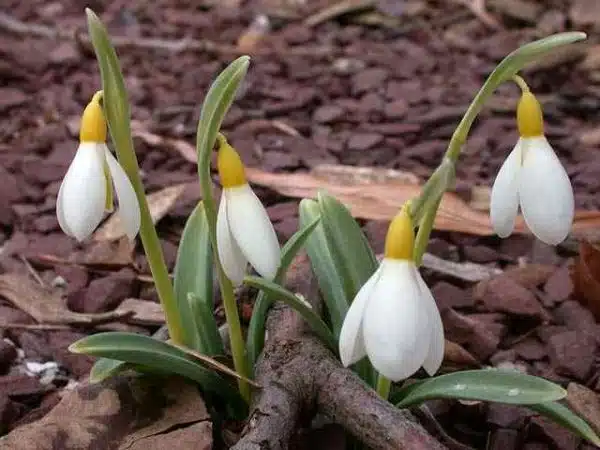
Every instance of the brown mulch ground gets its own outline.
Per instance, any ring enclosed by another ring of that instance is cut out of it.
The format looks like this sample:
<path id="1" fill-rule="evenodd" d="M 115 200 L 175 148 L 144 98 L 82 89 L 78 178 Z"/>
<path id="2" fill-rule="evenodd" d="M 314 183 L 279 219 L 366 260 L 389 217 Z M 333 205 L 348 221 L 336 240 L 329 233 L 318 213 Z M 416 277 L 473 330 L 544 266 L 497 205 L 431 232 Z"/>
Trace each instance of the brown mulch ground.
<path id="1" fill-rule="evenodd" d="M 181 39 L 209 40 L 217 45 L 207 50 L 127 48 L 119 50 L 132 103 L 132 114 L 142 131 L 135 143 L 148 192 L 196 179 L 196 168 L 171 146 L 153 144 L 147 133 L 193 143 L 200 103 L 214 75 L 236 56 L 235 45 L 259 12 L 269 15 L 273 30 L 256 44 L 247 82 L 226 121 L 224 130 L 247 164 L 275 173 L 310 169 L 324 163 L 395 168 L 426 178 L 438 163 L 455 126 L 480 85 L 499 60 L 521 44 L 554 32 L 576 29 L 590 32 L 589 42 L 526 72 L 526 79 L 544 104 L 548 136 L 572 178 L 578 209 L 600 209 L 600 132 L 600 63 L 597 32 L 600 28 L 600 7 L 596 0 L 489 1 L 488 9 L 501 28 L 491 29 L 457 0 L 376 2 L 380 11 L 396 14 L 367 25 L 367 16 L 343 16 L 310 27 L 304 20 L 326 6 L 327 1 L 288 2 L 284 0 L 249 1 L 237 8 L 181 0 L 162 0 L 154 2 L 89 2 L 115 36 L 158 38 L 168 42 Z M 77 119 L 88 99 L 100 86 L 94 55 L 84 42 L 36 36 L 30 28 L 19 34 L 0 31 L 0 178 L 0 273 L 31 275 L 30 282 L 63 291 L 73 312 L 96 313 L 114 310 L 125 297 L 156 301 L 139 248 L 132 259 L 128 249 L 106 240 L 79 245 L 61 233 L 55 216 L 55 194 L 77 146 Z M 462 345 L 483 365 L 513 364 L 563 384 L 574 381 L 599 392 L 600 329 L 593 315 L 579 303 L 568 272 L 578 246 L 547 247 L 525 235 L 503 239 L 437 232 L 428 251 L 449 261 L 468 261 L 499 268 L 537 263 L 477 285 L 431 271 L 426 273 L 443 315 L 448 339 Z M 27 329 L 13 324 L 36 324 L 32 317 L 7 302 L 0 304 L 0 371 L 0 421 L 3 433 L 42 416 L 57 402 L 59 389 L 70 379 L 84 378 L 92 363 L 88 358 L 69 354 L 65 347 L 92 330 L 62 326 L 52 330 Z M 508 449 L 589 449 L 580 439 L 538 417 L 508 406 L 438 402 L 432 409 L 449 434 L 477 448 Z M 468 201 L 474 186 L 490 185 L 502 161 L 516 141 L 514 110 L 517 88 L 504 85 L 475 126 L 457 169 L 457 192 Z M 50 2 L 4 0 L 3 11 L 14 19 L 62 30 L 85 29 L 82 3 L 72 0 Z M 172 268 L 182 227 L 198 196 L 198 190 L 187 188 L 159 225 L 165 255 Z M 297 228 L 297 202 L 264 188 L 258 190 L 268 207 L 282 241 Z M 49 385 L 23 372 L 24 361 L 59 363 Z M 368 221 L 364 230 L 380 252 L 387 223 Z M 118 328 L 150 333 L 154 328 L 122 323 Z"/>

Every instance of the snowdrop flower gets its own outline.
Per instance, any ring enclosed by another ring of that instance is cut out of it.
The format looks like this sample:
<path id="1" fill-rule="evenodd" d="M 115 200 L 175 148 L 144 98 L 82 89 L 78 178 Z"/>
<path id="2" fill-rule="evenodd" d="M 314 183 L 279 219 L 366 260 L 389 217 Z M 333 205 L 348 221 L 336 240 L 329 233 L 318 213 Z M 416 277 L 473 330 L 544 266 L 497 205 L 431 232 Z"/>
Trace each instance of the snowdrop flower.
<path id="1" fill-rule="evenodd" d="M 491 195 L 490 214 L 494 231 L 501 237 L 508 237 L 514 228 L 515 218 L 520 207 L 526 224 L 536 237 L 547 244 L 555 245 L 563 241 L 567 236 L 571 227 L 574 215 L 574 200 L 572 187 L 566 172 L 543 133 L 543 117 L 541 107 L 534 95 L 525 87 L 517 108 L 517 120 L 520 137 L 516 145 L 502 166 L 494 182 Z"/>
<path id="2" fill-rule="evenodd" d="M 246 272 L 248 261 L 262 277 L 273 280 L 280 262 L 280 248 L 275 231 L 264 207 L 247 182 L 243 164 L 238 154 L 222 135 L 218 135 L 219 147 L 217 164 L 222 187 L 222 194 L 217 217 L 217 246 L 219 258 L 226 276 L 237 286 L 241 284 Z"/>
<path id="3" fill-rule="evenodd" d="M 113 203 L 113 182 L 119 204 L 118 214 L 129 238 L 133 240 L 138 232 L 140 225 L 140 212 L 137 197 L 127 175 L 106 146 L 107 128 L 100 100 L 102 96 L 102 91 L 96 93 L 83 112 L 80 131 L 80 143 L 75 156 L 62 182 L 58 193 L 56 209 L 59 224 L 64 233 L 82 241 L 91 235 L 103 219 L 105 211 L 112 211 Z"/>
<path id="4" fill-rule="evenodd" d="M 386 237 L 384 258 L 379 268 L 362 287 L 356 296 L 347 313 L 340 333 L 339 350 L 343 365 L 348 366 L 367 356 L 376 370 L 385 377 L 393 381 L 403 380 L 414 373 L 422 366 L 430 376 L 436 373 L 442 362 L 444 350 L 444 335 L 440 315 L 432 295 L 422 278 L 413 260 L 414 233 L 412 223 L 405 206 L 391 223 Z"/>

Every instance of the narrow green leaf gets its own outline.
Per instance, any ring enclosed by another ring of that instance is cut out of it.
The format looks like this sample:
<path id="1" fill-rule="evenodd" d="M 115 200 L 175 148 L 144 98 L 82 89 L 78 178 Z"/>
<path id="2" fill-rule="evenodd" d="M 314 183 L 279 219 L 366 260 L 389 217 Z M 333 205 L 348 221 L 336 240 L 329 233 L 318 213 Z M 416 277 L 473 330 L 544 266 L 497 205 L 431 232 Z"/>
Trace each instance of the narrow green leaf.
<path id="1" fill-rule="evenodd" d="M 244 277 L 244 283 L 262 290 L 270 297 L 277 301 L 281 301 L 294 309 L 304 318 L 315 333 L 323 342 L 326 345 L 337 354 L 337 343 L 333 335 L 323 320 L 313 310 L 309 303 L 301 299 L 293 293 L 286 289 L 270 281 L 260 277 L 250 276 Z"/>
<path id="2" fill-rule="evenodd" d="M 328 312 L 334 335 L 338 337 L 345 316 L 348 309 L 349 303 L 343 288 L 340 275 L 336 267 L 334 259 L 328 245 L 322 221 L 316 227 L 306 241 L 305 246 L 308 255 L 313 269 L 317 278 L 320 290 Z M 300 202 L 299 213 L 299 218 L 300 226 L 304 227 L 322 215 L 321 214 L 318 203 L 310 199 L 304 199 Z"/>
<path id="3" fill-rule="evenodd" d="M 338 338 L 346 314 L 349 306 L 349 302 L 343 288 L 341 278 L 334 261 L 322 223 L 320 222 L 304 244 L 318 282 L 320 291 L 324 301 L 335 338 Z M 300 227 L 321 215 L 319 204 L 311 199 L 304 199 L 300 202 L 299 215 Z M 369 386 L 374 387 L 377 379 L 376 373 L 367 358 L 363 359 L 352 367 Z"/>
<path id="4" fill-rule="evenodd" d="M 268 310 L 272 301 L 266 293 L 261 290 L 257 295 L 247 333 L 247 351 L 250 367 L 254 367 L 256 361 L 264 345 L 265 323 Z M 313 221 L 302 227 L 290 238 L 282 248 L 280 264 L 273 281 L 278 284 L 281 284 L 290 265 L 296 255 L 320 221 L 320 217 L 316 216 Z"/>
<path id="5" fill-rule="evenodd" d="M 213 355 L 224 353 L 213 311 L 213 273 L 212 252 L 207 221 L 203 202 L 199 202 L 188 219 L 184 228 L 180 242 L 174 272 L 174 288 L 184 330 L 185 346 L 205 354 Z"/>
<path id="6" fill-rule="evenodd" d="M 499 80 L 505 81 L 509 79 L 527 65 L 536 61 L 553 52 L 556 48 L 574 43 L 582 40 L 586 38 L 586 34 L 582 32 L 567 32 L 552 35 L 547 37 L 524 45 L 514 51 L 504 58 L 494 71 L 493 74 Z"/>
<path id="7" fill-rule="evenodd" d="M 400 399 L 396 406 L 403 408 L 435 398 L 451 398 L 499 402 L 501 403 L 526 405 L 554 401 L 566 397 L 566 391 L 561 387 L 544 379 L 513 371 L 487 369 L 457 372 L 432 378 L 400 390 L 394 397 Z"/>
<path id="8" fill-rule="evenodd" d="M 89 379 L 90 383 L 97 383 L 133 367 L 126 362 L 107 358 L 99 358 L 95 362 L 90 371 Z"/>
<path id="9" fill-rule="evenodd" d="M 197 129 L 198 172 L 200 174 L 206 173 L 210 168 L 210 155 L 218 133 L 225 115 L 234 99 L 236 92 L 248 69 L 250 58 L 247 56 L 241 56 L 235 60 L 224 70 L 219 75 L 212 84 L 203 104 Z"/>
<path id="10" fill-rule="evenodd" d="M 225 380 L 180 349 L 162 341 L 157 340 L 151 337 L 133 333 L 119 332 L 106 332 L 88 336 L 72 344 L 68 349 L 73 352 L 87 354 L 92 356 L 108 358 L 146 367 L 164 373 L 174 373 L 185 377 L 197 382 L 205 389 L 216 393 L 224 397 L 231 399 L 238 395 L 235 388 Z"/>
<path id="11" fill-rule="evenodd" d="M 597 446 L 600 446 L 600 438 L 588 424 L 587 422 L 578 416 L 568 408 L 560 403 L 556 402 L 549 402 L 526 406 L 530 409 L 550 419 L 563 427 L 580 436 Z"/>
<path id="12" fill-rule="evenodd" d="M 323 227 L 327 239 L 327 243 L 335 264 L 341 276 L 346 295 L 351 302 L 362 286 L 377 269 L 377 261 L 362 230 L 347 208 L 335 198 L 320 191 L 317 198 L 321 214 Z"/>

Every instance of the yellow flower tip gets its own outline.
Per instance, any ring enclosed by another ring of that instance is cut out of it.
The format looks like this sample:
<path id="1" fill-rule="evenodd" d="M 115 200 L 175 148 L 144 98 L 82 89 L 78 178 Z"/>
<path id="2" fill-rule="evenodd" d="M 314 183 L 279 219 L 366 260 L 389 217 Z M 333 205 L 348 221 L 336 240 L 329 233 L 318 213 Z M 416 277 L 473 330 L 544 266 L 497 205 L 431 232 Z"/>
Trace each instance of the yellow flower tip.
<path id="1" fill-rule="evenodd" d="M 401 260 L 412 260 L 415 236 L 412 220 L 408 212 L 408 208 L 404 207 L 394 218 L 390 224 L 387 234 L 385 244 L 384 257 L 387 258 Z"/>
<path id="2" fill-rule="evenodd" d="M 543 135 L 543 115 L 541 107 L 535 96 L 530 91 L 524 91 L 518 104 L 517 111 L 517 122 L 520 136 L 524 138 L 539 137 Z"/>
<path id="3" fill-rule="evenodd" d="M 240 186 L 247 184 L 245 173 L 244 166 L 238 153 L 226 140 L 222 135 L 218 135 L 218 140 L 219 146 L 217 162 L 218 170 L 221 182 L 223 188 L 230 188 Z"/>
<path id="4" fill-rule="evenodd" d="M 82 114 L 80 132 L 80 142 L 106 142 L 107 136 L 107 127 L 102 106 L 101 106 L 100 101 L 102 98 L 102 91 L 98 91 L 94 95 Z"/>

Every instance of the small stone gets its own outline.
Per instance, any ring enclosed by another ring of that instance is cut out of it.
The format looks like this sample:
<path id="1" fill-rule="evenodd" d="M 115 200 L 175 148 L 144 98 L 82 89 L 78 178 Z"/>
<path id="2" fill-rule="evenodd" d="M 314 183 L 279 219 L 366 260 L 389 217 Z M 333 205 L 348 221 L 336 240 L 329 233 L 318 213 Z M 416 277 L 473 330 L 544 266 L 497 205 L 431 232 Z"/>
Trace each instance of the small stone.
<path id="1" fill-rule="evenodd" d="M 571 5 L 572 5 L 570 10 L 569 15 L 575 27 L 580 27 L 588 25 L 596 26 L 600 26 L 600 3 L 596 0 L 574 0 Z"/>
<path id="2" fill-rule="evenodd" d="M 384 107 L 384 116 L 388 119 L 393 119 L 397 120 L 405 117 L 408 112 L 408 106 L 406 102 L 402 99 L 398 99 L 387 103 Z"/>
<path id="3" fill-rule="evenodd" d="M 78 298 L 82 304 L 70 304 L 69 307 L 75 311 L 79 312 L 96 313 L 110 311 L 116 308 L 125 298 L 133 296 L 133 292 L 136 282 L 136 278 L 135 273 L 130 269 L 126 268 L 115 273 L 92 281 L 82 297 Z"/>
<path id="4" fill-rule="evenodd" d="M 357 73 L 352 79 L 352 91 L 354 95 L 359 95 L 368 91 L 383 87 L 385 82 L 389 75 L 388 70 L 381 68 L 369 68 Z"/>
<path id="5" fill-rule="evenodd" d="M 474 297 L 478 302 L 482 302 L 485 308 L 489 311 L 509 313 L 517 316 L 538 318 L 541 321 L 547 318 L 547 314 L 533 293 L 504 274 L 480 283 L 474 288 Z"/>
<path id="6" fill-rule="evenodd" d="M 450 308 L 442 312 L 443 323 L 448 339 L 465 347 L 471 353 L 480 360 L 484 361 L 497 350 L 498 345 L 505 330 L 505 326 L 499 323 L 489 324 L 474 315 L 468 316 L 459 313 Z"/>
<path id="7" fill-rule="evenodd" d="M 334 74 L 342 76 L 346 76 L 355 74 L 362 71 L 366 65 L 364 61 L 358 59 L 352 58 L 337 58 L 333 63 L 332 68 Z"/>
<path id="8" fill-rule="evenodd" d="M 10 367 L 12 363 L 18 356 L 17 350 L 14 344 L 9 341 L 5 340 L 0 340 L 0 373 L 6 373 Z"/>
<path id="9" fill-rule="evenodd" d="M 594 357 L 597 344 L 596 339 L 591 335 L 577 331 L 569 331 L 553 335 L 549 340 L 548 346 L 550 359 L 558 374 L 569 376 L 573 376 L 579 380 L 585 380 L 591 372 L 594 362 Z"/>
<path id="10" fill-rule="evenodd" d="M 544 439 L 555 448 L 563 450 L 576 450 L 581 440 L 577 435 L 563 427 L 541 416 L 539 416 L 532 418 L 530 425 L 532 429 L 531 433 L 534 435 Z"/>
<path id="11" fill-rule="evenodd" d="M 372 133 L 353 133 L 348 141 L 347 145 L 349 150 L 364 151 L 370 149 L 383 142 L 384 137 L 380 134 Z"/>
<path id="12" fill-rule="evenodd" d="M 564 266 L 565 267 L 558 268 L 550 277 L 546 282 L 544 286 L 544 290 L 549 300 L 556 304 L 568 299 L 573 291 L 573 285 L 568 267 Z"/>
<path id="13" fill-rule="evenodd" d="M 487 450 L 514 450 L 518 448 L 519 436 L 518 432 L 516 430 L 508 429 L 497 429 L 492 432 L 490 438 L 488 445 L 486 446 Z"/>
<path id="14" fill-rule="evenodd" d="M 519 342 L 513 346 L 514 349 L 520 357 L 527 361 L 533 361 L 543 359 L 546 355 L 546 348 L 541 342 L 534 338 L 528 338 L 520 342 Z"/>
<path id="15" fill-rule="evenodd" d="M 532 414 L 522 407 L 518 406 L 498 403 L 490 403 L 488 407 L 487 422 L 502 428 L 519 428 L 523 425 L 526 418 Z"/>
<path id="16" fill-rule="evenodd" d="M 334 105 L 325 105 L 316 109 L 313 114 L 313 120 L 318 123 L 328 123 L 337 121 L 343 117 L 345 113 L 344 109 L 338 106 Z"/>
<path id="17" fill-rule="evenodd" d="M 466 290 L 459 288 L 454 285 L 444 281 L 440 281 L 433 286 L 432 293 L 440 311 L 450 308 L 472 307 L 474 304 L 474 300 L 471 294 Z"/>
<path id="18" fill-rule="evenodd" d="M 59 65 L 64 65 L 75 64 L 79 62 L 80 56 L 79 52 L 76 46 L 70 41 L 66 41 L 59 44 L 54 50 L 50 52 L 49 56 L 49 60 L 54 64 Z"/>
<path id="19" fill-rule="evenodd" d="M 593 314 L 586 308 L 576 301 L 566 301 L 559 306 L 554 312 L 554 317 L 559 324 L 564 324 L 568 329 L 582 332 L 593 335 L 597 334 L 597 325 Z"/>
<path id="20" fill-rule="evenodd" d="M 14 88 L 0 88 L 0 112 L 3 112 L 11 108 L 21 105 L 28 101 L 28 96 L 22 91 L 18 89 Z"/>
<path id="21" fill-rule="evenodd" d="M 463 247 L 463 253 L 466 260 L 476 263 L 483 264 L 495 262 L 500 259 L 500 255 L 493 249 L 489 247 L 482 245 L 467 245 Z"/>

